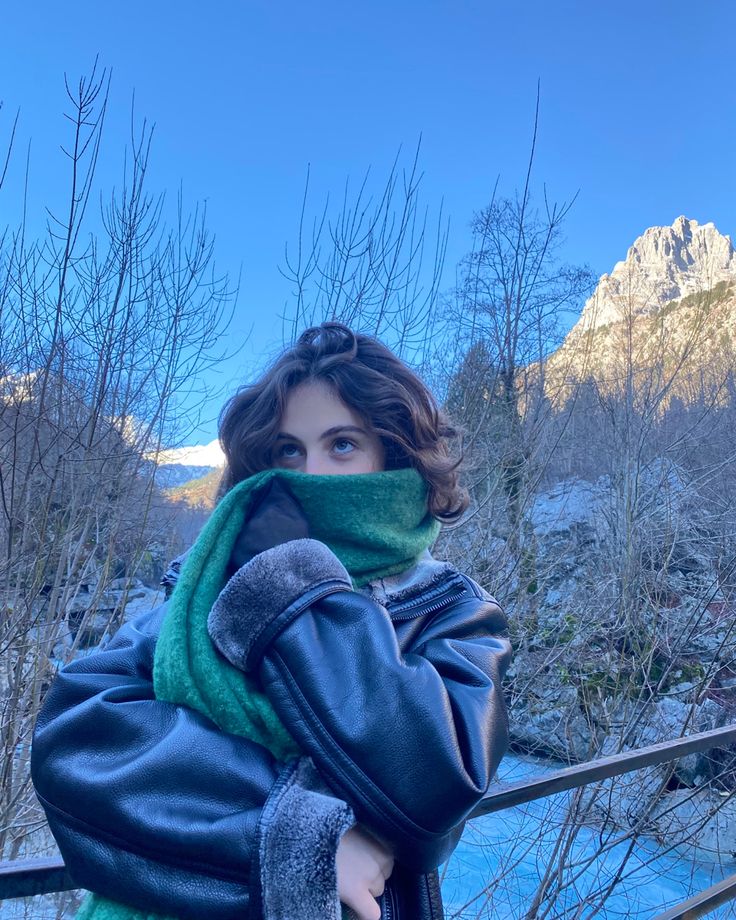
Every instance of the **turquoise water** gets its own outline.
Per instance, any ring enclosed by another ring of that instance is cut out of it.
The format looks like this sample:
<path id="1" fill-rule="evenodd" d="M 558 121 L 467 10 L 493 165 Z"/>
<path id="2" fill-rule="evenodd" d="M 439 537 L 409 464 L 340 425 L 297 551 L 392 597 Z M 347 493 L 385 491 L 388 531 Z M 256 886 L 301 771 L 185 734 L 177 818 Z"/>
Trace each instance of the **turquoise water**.
<path id="1" fill-rule="evenodd" d="M 447 920 L 454 918 L 485 920 L 524 920 L 558 841 L 560 821 L 565 812 L 570 793 L 564 793 L 471 821 L 452 857 L 440 871 Z M 563 883 L 575 876 L 546 915 L 544 903 L 536 915 L 540 918 L 600 918 L 604 920 L 651 920 L 655 915 L 736 871 L 736 867 L 696 864 L 679 852 L 669 851 L 651 839 L 619 843 L 596 855 L 606 841 L 594 827 L 581 827 L 572 842 L 565 862 L 575 864 L 562 872 Z M 499 781 L 509 783 L 547 771 L 540 764 L 508 756 L 499 771 Z M 736 917 L 736 901 L 707 915 L 714 920 L 728 920 Z M 598 912 L 594 908 L 601 900 L 600 890 L 607 888 L 620 870 L 623 877 Z M 620 863 L 629 854 L 622 871 Z"/>

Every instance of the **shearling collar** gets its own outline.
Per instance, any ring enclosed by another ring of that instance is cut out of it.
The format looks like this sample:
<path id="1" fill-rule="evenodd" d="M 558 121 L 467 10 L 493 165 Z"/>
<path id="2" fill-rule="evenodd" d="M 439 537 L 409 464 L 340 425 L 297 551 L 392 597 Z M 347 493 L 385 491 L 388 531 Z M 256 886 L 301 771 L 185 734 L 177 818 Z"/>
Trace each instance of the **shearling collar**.
<path id="1" fill-rule="evenodd" d="M 427 548 L 413 566 L 400 574 L 378 579 L 367 584 L 361 591 L 381 605 L 401 603 L 406 600 L 434 587 L 449 575 L 456 574 L 456 569 L 448 563 L 434 559 Z"/>

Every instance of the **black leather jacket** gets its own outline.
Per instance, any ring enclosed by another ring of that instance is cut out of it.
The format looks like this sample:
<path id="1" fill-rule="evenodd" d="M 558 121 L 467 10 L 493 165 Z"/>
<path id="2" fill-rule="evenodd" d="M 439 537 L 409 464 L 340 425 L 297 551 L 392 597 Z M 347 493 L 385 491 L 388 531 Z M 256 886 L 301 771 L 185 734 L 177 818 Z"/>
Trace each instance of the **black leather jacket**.
<path id="1" fill-rule="evenodd" d="M 500 682 L 511 657 L 504 616 L 498 605 L 470 579 L 446 565 L 433 562 L 426 573 L 392 591 L 388 580 L 359 591 L 312 592 L 259 641 L 260 663 L 256 673 L 280 717 L 344 806 L 347 801 L 359 823 L 392 846 L 397 860 L 381 899 L 382 917 L 392 920 L 441 920 L 443 913 L 436 868 L 448 858 L 461 836 L 464 819 L 483 796 L 507 747 L 507 723 Z M 154 699 L 152 676 L 155 645 L 166 604 L 124 625 L 105 649 L 62 668 L 45 699 L 33 737 L 32 772 L 36 790 L 69 871 L 82 887 L 166 914 L 199 920 L 263 920 L 262 890 L 263 818 L 294 771 L 295 761 L 280 764 L 261 745 L 223 732 L 198 712 Z"/>

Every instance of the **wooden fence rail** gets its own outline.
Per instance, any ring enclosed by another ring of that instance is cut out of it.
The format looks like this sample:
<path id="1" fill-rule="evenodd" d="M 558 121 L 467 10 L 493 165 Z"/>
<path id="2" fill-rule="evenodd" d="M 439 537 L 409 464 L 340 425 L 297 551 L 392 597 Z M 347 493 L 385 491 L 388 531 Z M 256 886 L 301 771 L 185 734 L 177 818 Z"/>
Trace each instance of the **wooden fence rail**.
<path id="1" fill-rule="evenodd" d="M 518 783 L 506 785 L 483 799 L 468 818 L 475 818 L 643 768 L 668 762 L 691 753 L 700 752 L 719 746 L 736 743 L 736 724 L 708 731 L 591 761 Z M 61 857 L 0 862 L 0 900 L 32 896 L 78 888 L 68 872 Z M 717 907 L 736 898 L 736 874 L 726 879 L 659 915 L 651 920 L 694 920 L 707 914 Z"/>

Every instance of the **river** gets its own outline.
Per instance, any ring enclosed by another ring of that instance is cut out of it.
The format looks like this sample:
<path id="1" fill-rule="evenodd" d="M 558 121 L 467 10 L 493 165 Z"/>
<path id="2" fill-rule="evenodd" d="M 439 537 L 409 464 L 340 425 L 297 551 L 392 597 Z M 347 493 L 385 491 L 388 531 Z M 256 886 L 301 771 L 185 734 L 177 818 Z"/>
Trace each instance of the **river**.
<path id="1" fill-rule="evenodd" d="M 559 836 L 559 818 L 564 814 L 570 793 L 563 793 L 470 821 L 452 857 L 440 871 L 447 920 L 524 920 Z M 593 827 L 582 827 L 572 843 L 566 862 L 578 866 L 563 873 L 562 881 L 578 876 L 558 897 L 556 905 L 545 914 L 542 910 L 536 916 L 557 920 L 585 920 L 594 916 L 603 920 L 651 920 L 657 914 L 736 871 L 736 867 L 694 863 L 684 852 L 670 851 L 650 838 L 619 843 L 601 855 L 601 832 Z M 503 760 L 498 777 L 501 783 L 517 782 L 561 767 L 510 755 Z M 600 899 L 595 893 L 610 884 L 630 849 L 621 880 L 599 911 L 593 909 Z M 736 900 L 707 915 L 714 920 L 736 919 Z M 596 853 L 597 857 L 587 869 L 582 866 Z M 482 894 L 489 884 L 492 890 Z"/>

